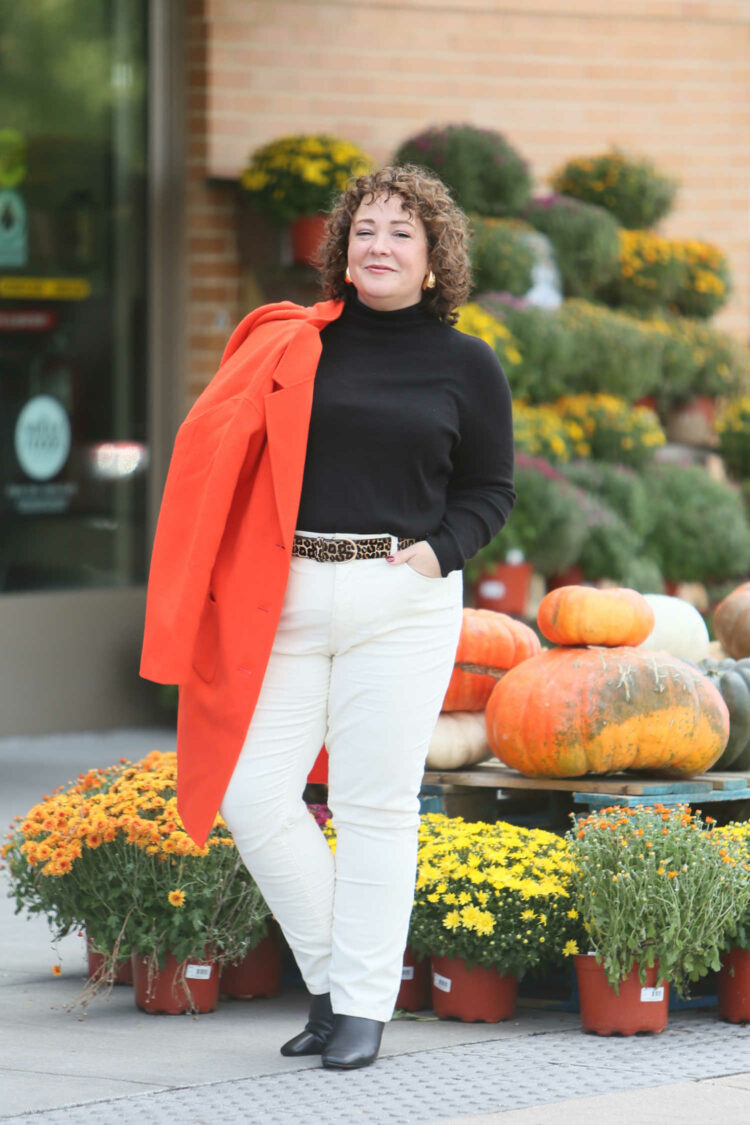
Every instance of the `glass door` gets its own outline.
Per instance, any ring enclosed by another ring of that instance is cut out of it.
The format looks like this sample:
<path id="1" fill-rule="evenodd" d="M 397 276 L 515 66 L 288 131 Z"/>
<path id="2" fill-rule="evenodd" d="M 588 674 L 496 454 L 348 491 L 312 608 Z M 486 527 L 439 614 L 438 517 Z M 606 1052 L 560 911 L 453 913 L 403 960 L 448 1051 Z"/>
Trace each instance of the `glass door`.
<path id="1" fill-rule="evenodd" d="M 45 0 L 44 4 L 0 0 L 0 593 L 142 585 L 146 561 L 146 499 L 149 456 L 146 434 L 146 346 L 147 0 Z"/>

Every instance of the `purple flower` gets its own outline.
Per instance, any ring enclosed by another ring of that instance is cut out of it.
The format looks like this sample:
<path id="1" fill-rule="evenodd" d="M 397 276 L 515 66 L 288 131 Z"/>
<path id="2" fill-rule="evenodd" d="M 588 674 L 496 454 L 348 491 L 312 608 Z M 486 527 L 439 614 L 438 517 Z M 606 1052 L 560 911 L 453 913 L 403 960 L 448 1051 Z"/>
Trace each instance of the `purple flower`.
<path id="1" fill-rule="evenodd" d="M 308 803 L 308 809 L 318 825 L 322 828 L 331 818 L 331 812 L 327 805 L 318 803 Z"/>

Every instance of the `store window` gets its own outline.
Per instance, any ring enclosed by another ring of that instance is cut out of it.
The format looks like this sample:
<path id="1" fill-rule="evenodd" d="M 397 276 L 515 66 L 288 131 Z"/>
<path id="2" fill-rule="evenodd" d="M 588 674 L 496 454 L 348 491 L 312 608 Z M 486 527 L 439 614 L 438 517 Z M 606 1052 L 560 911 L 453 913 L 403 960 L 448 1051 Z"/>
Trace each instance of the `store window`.
<path id="1" fill-rule="evenodd" d="M 0 592 L 136 585 L 145 580 L 145 504 L 148 467 L 146 349 L 147 0 L 45 0 L 44 4 L 0 0 Z"/>

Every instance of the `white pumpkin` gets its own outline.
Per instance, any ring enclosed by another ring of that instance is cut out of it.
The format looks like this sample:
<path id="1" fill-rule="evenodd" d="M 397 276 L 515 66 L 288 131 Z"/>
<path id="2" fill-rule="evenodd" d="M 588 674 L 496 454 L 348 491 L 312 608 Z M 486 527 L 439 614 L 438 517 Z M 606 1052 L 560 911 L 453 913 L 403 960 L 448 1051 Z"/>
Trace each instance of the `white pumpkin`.
<path id="1" fill-rule="evenodd" d="M 430 743 L 425 766 L 431 769 L 452 769 L 468 766 L 493 756 L 487 740 L 484 710 L 475 712 L 462 711 L 452 712 L 442 712 L 439 717 Z"/>
<path id="2" fill-rule="evenodd" d="M 650 651 L 663 651 L 677 658 L 696 663 L 709 655 L 709 635 L 704 619 L 696 607 L 681 598 L 665 595 L 646 593 L 645 597 L 653 610 L 655 621 L 654 627 L 649 635 L 638 647 Z"/>

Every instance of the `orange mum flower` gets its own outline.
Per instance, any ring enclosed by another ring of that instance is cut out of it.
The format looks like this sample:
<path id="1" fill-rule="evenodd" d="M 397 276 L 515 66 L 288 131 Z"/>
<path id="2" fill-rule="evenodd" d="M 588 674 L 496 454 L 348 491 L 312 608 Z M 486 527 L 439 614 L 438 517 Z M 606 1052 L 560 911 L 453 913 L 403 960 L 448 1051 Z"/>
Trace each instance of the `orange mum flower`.
<path id="1" fill-rule="evenodd" d="M 176 889 L 168 892 L 168 902 L 174 907 L 179 908 L 183 906 L 185 901 L 185 894 L 182 890 Z"/>

